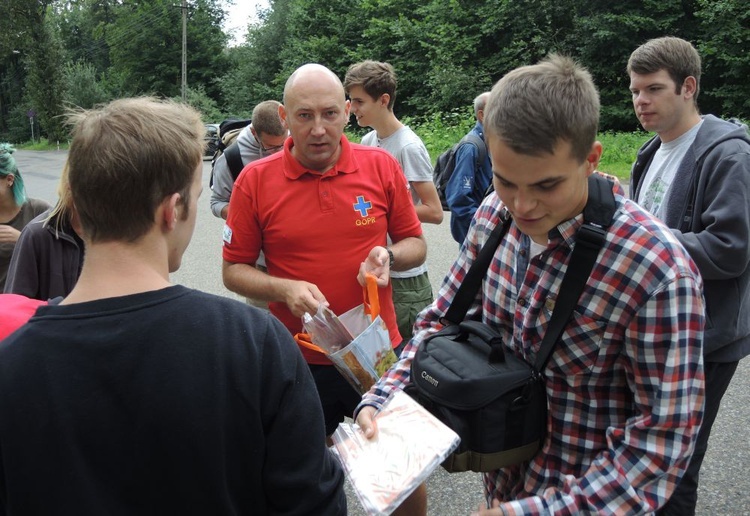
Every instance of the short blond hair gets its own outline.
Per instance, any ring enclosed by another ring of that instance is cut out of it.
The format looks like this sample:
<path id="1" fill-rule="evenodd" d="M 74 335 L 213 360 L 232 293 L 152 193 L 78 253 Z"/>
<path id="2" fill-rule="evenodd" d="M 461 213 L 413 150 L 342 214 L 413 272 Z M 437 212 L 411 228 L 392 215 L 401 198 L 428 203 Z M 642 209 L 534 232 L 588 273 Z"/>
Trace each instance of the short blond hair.
<path id="1" fill-rule="evenodd" d="M 258 134 L 262 133 L 271 136 L 283 136 L 287 134 L 287 130 L 282 123 L 279 113 L 280 102 L 273 100 L 266 100 L 256 105 L 252 113 L 252 126 Z"/>
<path id="2" fill-rule="evenodd" d="M 72 138 L 68 158 L 68 173 L 71 195 L 85 235 L 93 242 L 116 241 L 134 242 L 148 232 L 154 223 L 154 214 L 159 204 L 168 196 L 179 192 L 187 214 L 190 198 L 190 189 L 196 169 L 202 160 L 205 128 L 197 111 L 185 104 L 148 97 L 119 99 L 96 109 L 71 111 L 68 115 L 68 122 L 73 125 Z"/>
<path id="3" fill-rule="evenodd" d="M 64 165 L 58 185 L 58 201 L 45 220 L 45 222 L 53 225 L 56 236 L 62 231 L 65 225 L 70 223 L 73 212 L 73 202 L 70 190 L 69 177 L 69 166 L 67 160 Z"/>

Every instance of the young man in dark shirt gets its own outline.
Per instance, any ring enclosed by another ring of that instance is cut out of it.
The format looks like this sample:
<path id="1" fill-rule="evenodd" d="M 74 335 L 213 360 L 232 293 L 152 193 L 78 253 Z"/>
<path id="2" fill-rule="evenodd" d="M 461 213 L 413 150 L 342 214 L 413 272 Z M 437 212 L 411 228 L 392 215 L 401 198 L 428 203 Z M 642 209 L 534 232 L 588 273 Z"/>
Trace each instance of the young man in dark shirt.
<path id="1" fill-rule="evenodd" d="M 202 176 L 203 126 L 198 112 L 182 104 L 143 98 L 118 100 L 98 110 L 78 112 L 71 117 L 75 126 L 69 156 L 69 182 L 87 253 L 80 278 L 71 293 L 57 305 L 42 307 L 27 324 L 0 345 L 0 514 L 346 514 L 342 470 L 326 448 L 322 412 L 310 373 L 290 333 L 269 314 L 226 298 L 210 295 L 169 283 L 169 273 L 177 270 L 194 229 Z"/>

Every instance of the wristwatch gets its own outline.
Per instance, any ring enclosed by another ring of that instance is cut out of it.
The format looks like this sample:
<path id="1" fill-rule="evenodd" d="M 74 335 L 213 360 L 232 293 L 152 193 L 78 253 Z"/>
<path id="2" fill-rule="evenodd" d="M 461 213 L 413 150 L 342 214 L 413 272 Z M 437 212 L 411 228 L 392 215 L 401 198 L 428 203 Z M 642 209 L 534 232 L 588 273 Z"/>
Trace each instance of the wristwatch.
<path id="1" fill-rule="evenodd" d="M 390 248 L 386 248 L 387 251 L 389 256 L 389 267 L 393 267 L 395 260 L 394 255 L 391 249 Z"/>

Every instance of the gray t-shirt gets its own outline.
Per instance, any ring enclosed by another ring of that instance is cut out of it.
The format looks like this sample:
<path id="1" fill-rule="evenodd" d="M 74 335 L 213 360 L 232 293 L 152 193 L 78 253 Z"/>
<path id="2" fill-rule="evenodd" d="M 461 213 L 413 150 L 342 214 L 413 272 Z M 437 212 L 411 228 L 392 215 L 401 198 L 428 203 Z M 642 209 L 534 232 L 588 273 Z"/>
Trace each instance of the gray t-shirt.
<path id="1" fill-rule="evenodd" d="M 655 153 L 644 177 L 637 201 L 645 209 L 661 220 L 665 220 L 665 211 L 669 201 L 669 192 L 679 167 L 688 150 L 693 143 L 703 121 L 701 121 L 675 140 L 666 143 L 662 143 Z"/>
<path id="2" fill-rule="evenodd" d="M 417 206 L 421 201 L 412 187 L 410 182 L 420 182 L 427 181 L 432 182 L 432 164 L 427 149 L 417 134 L 407 126 L 403 126 L 387 138 L 378 139 L 376 131 L 368 132 L 362 139 L 361 144 L 382 148 L 388 152 L 399 162 L 407 180 L 410 184 L 410 190 L 413 203 Z M 395 278 L 408 278 L 418 276 L 427 271 L 426 263 L 414 268 L 404 271 L 391 271 L 391 276 Z"/>
<path id="3" fill-rule="evenodd" d="M 362 145 L 379 147 L 389 152 L 400 164 L 407 180 L 411 182 L 432 182 L 432 174 L 433 168 L 429 154 L 422 140 L 408 126 L 404 126 L 386 138 L 378 139 L 375 131 L 368 132 L 362 139 Z M 410 189 L 414 205 L 420 204 L 420 199 L 410 185 Z"/>

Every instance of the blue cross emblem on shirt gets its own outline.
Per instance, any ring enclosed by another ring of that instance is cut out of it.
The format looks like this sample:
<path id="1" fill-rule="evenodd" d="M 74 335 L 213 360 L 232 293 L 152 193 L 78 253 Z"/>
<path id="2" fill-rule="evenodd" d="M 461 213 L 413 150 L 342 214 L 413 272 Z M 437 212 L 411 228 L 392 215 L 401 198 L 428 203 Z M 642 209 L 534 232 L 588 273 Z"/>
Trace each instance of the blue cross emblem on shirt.
<path id="1" fill-rule="evenodd" d="M 353 204 L 354 211 L 359 211 L 362 217 L 366 217 L 368 215 L 368 211 L 372 208 L 372 203 L 369 201 L 365 201 L 364 196 L 361 195 L 356 197 L 357 202 Z"/>

